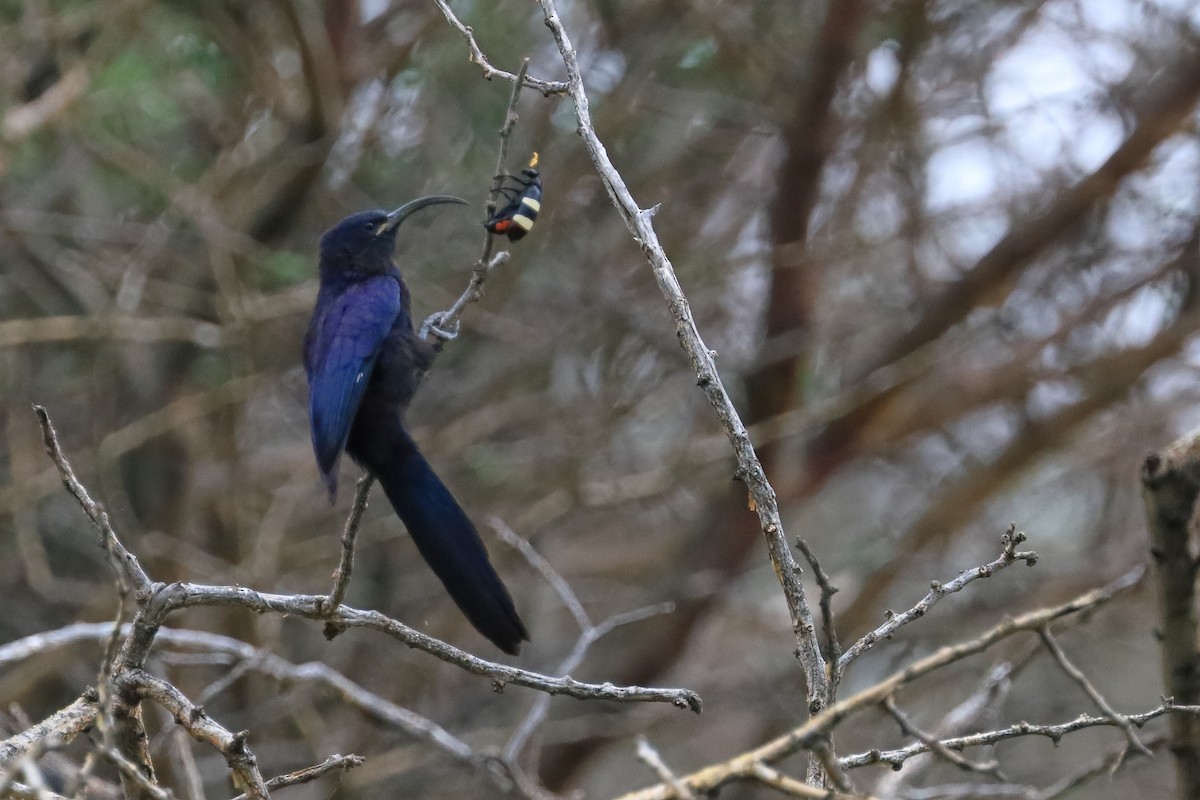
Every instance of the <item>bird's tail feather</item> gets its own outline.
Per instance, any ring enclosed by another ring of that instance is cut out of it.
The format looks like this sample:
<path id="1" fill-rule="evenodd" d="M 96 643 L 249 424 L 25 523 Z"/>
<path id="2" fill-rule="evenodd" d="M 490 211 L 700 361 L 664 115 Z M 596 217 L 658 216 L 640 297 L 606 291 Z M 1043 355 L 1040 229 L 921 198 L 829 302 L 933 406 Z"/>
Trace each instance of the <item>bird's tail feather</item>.
<path id="1" fill-rule="evenodd" d="M 487 551 L 473 524 L 412 442 L 408 440 L 404 446 L 392 449 L 387 460 L 373 471 L 398 515 L 404 523 L 422 555 L 466 617 L 478 631 L 506 653 L 517 655 L 521 642 L 530 638 L 506 588 L 490 562 Z"/>

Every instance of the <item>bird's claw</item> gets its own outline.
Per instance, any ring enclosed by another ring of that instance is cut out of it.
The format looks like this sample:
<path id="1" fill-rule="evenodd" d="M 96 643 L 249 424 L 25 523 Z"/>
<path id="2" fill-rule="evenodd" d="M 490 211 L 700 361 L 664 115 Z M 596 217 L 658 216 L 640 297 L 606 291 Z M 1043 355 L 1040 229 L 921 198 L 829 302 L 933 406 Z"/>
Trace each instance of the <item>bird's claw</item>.
<path id="1" fill-rule="evenodd" d="M 419 334 L 422 339 L 428 340 L 431 335 L 442 342 L 453 340 L 459 335 L 459 326 L 456 320 L 452 328 L 445 328 L 441 327 L 445 316 L 445 312 L 438 312 L 428 317 L 422 324 Z"/>

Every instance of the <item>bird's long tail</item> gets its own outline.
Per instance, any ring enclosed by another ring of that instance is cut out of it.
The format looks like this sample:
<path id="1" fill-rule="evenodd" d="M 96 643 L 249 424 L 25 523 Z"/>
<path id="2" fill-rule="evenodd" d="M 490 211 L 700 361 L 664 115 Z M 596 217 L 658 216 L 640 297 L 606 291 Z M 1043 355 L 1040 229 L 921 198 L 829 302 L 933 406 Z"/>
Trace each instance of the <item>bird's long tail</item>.
<path id="1" fill-rule="evenodd" d="M 517 655 L 521 642 L 530 638 L 506 588 L 490 562 L 487 551 L 474 525 L 410 439 L 406 435 L 400 447 L 393 446 L 383 462 L 370 466 L 396 512 L 404 523 L 422 555 L 466 617 L 479 632 L 506 653 Z"/>

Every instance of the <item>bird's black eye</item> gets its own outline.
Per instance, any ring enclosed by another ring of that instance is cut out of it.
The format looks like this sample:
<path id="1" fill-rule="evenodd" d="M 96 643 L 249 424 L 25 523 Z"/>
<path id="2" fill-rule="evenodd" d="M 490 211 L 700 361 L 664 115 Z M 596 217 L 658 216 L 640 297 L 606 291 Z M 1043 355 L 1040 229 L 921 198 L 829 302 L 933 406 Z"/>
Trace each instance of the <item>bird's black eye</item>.
<path id="1" fill-rule="evenodd" d="M 363 225 L 364 230 L 373 231 L 375 227 L 374 223 L 370 221 L 365 221 Z"/>

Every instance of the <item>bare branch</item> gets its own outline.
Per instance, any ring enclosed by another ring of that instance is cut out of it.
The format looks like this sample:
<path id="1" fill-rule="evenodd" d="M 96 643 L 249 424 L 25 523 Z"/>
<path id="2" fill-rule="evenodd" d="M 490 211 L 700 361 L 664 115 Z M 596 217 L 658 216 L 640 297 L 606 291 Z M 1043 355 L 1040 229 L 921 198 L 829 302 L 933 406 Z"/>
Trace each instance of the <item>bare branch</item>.
<path id="1" fill-rule="evenodd" d="M 483 298 L 483 288 L 489 274 L 495 269 L 507 262 L 511 257 L 509 251 L 500 251 L 492 256 L 490 260 L 480 260 L 473 269 L 472 276 L 466 289 L 448 310 L 433 313 L 423 322 L 419 332 L 419 337 L 429 342 L 430 335 L 435 328 L 449 333 L 451 339 L 456 331 L 463 312 L 467 306 Z"/>
<path id="2" fill-rule="evenodd" d="M 466 289 L 449 309 L 432 314 L 422 323 L 418 335 L 422 340 L 431 341 L 438 347 L 443 340 L 457 336 L 460 319 L 467 306 L 482 299 L 487 278 L 492 271 L 507 262 L 511 256 L 507 250 L 492 255 L 493 235 L 485 230 L 481 253 L 472 271 L 472 276 Z M 505 169 L 509 139 L 518 118 L 516 110 L 520 95 L 520 89 L 527 73 L 529 61 L 526 57 L 518 71 L 503 122 L 499 130 L 500 144 L 495 178 L 485 211 L 490 218 L 496 207 L 496 201 Z M 447 6 L 438 1 L 453 23 L 457 23 Z"/>
<path id="3" fill-rule="evenodd" d="M 71 741 L 79 734 L 91 728 L 99 711 L 99 698 L 94 690 L 89 689 L 70 705 L 56 712 L 44 720 L 13 736 L 0 742 L 0 766 L 8 765 L 21 758 L 33 748 L 37 743 L 52 740 L 65 743 Z"/>
<path id="4" fill-rule="evenodd" d="M 228 338 L 220 326 L 210 322 L 179 317 L 77 316 L 57 316 L 10 320 L 0 323 L 0 348 L 38 343 L 104 339 L 113 339 L 141 343 L 185 341 L 206 349 L 219 348 Z"/>
<path id="5" fill-rule="evenodd" d="M 199 706 L 194 705 L 175 686 L 140 669 L 126 669 L 113 677 L 122 692 L 128 692 L 141 699 L 151 699 L 171 713 L 177 722 L 197 741 L 207 744 L 222 753 L 234 775 L 235 781 L 251 800 L 266 800 L 270 794 L 258 769 L 256 758 L 246 745 L 247 732 L 232 733 L 215 721 Z"/>
<path id="6" fill-rule="evenodd" d="M 1144 567 L 1138 567 L 1105 586 L 1088 592 L 1060 605 L 1036 610 L 1002 622 L 977 637 L 944 647 L 912 663 L 872 686 L 834 704 L 814 716 L 804 724 L 781 736 L 719 764 L 710 766 L 682 778 L 692 791 L 701 793 L 714 791 L 727 783 L 751 778 L 754 763 L 772 764 L 802 749 L 809 748 L 815 740 L 826 735 L 846 718 L 866 707 L 877 704 L 901 687 L 939 669 L 985 650 L 1016 633 L 1037 630 L 1049 621 L 1100 607 L 1117 595 L 1137 585 L 1144 573 Z M 664 783 L 622 796 L 621 800 L 666 800 L 672 796 L 672 790 Z M 1192 713 L 1179 706 L 1163 707 L 1159 713 L 1174 711 Z M 838 760 L 843 767 L 861 766 L 846 758 Z M 1103 716 L 1098 724 L 1112 724 L 1112 720 Z M 922 742 L 909 747 L 928 748 Z M 1129 717 L 1139 725 L 1139 717 Z M 918 748 L 913 754 L 928 751 Z"/>
<path id="7" fill-rule="evenodd" d="M 1049 739 L 1056 744 L 1066 735 L 1089 728 L 1117 725 L 1109 716 L 1081 715 L 1065 723 L 1042 725 L 1020 722 L 1004 728 L 964 736 L 941 739 L 939 743 L 947 749 L 961 751 L 969 747 L 990 745 L 1006 740 L 1028 736 L 1041 736 Z M 904 747 L 886 751 L 874 750 L 840 758 L 843 767 L 849 769 L 876 764 L 887 764 L 896 769 L 911 757 L 929 752 L 933 749 L 925 742 L 917 742 Z M 1200 706 L 1181 706 L 1167 703 L 1149 711 L 1129 716 L 1130 721 L 1137 726 L 1164 715 L 1182 715 L 1192 717 L 1200 716 Z"/>
<path id="8" fill-rule="evenodd" d="M 1089 697 L 1102 713 L 1110 717 L 1113 721 L 1124 733 L 1132 749 L 1146 756 L 1152 756 L 1151 751 L 1138 738 L 1129 719 L 1115 710 L 1107 700 L 1095 687 L 1081 670 L 1070 661 L 1051 633 L 1049 624 L 1039 629 L 1040 638 L 1059 666 Z"/>
<path id="9" fill-rule="evenodd" d="M 659 779 L 673 788 L 679 800 L 696 800 L 695 795 L 679 780 L 675 774 L 663 760 L 657 750 L 652 746 L 644 735 L 638 735 L 637 740 L 637 756 L 644 763 L 656 774 Z"/>
<path id="10" fill-rule="evenodd" d="M 365 758 L 353 754 L 344 756 L 336 754 L 329 756 L 323 763 L 272 778 L 266 782 L 266 787 L 271 790 L 313 781 L 334 770 L 348 771 L 365 763 Z M 248 800 L 248 794 L 237 795 L 233 800 Z"/>
<path id="11" fill-rule="evenodd" d="M 85 94 L 90 82 L 86 65 L 77 64 L 63 75 L 47 90 L 29 102 L 8 108 L 0 125 L 0 138 L 9 143 L 19 142 L 38 131 L 64 114 Z"/>
<path id="12" fill-rule="evenodd" d="M 174 753 L 178 763 L 188 800 L 207 800 L 203 788 L 203 781 L 191 749 L 191 741 L 186 731 L 181 728 L 175 728 L 172 732 L 171 741 Z"/>
<path id="13" fill-rule="evenodd" d="M 33 409 L 39 420 L 48 454 L 58 470 L 61 479 L 68 492 L 74 497 L 100 535 L 101 545 L 109 555 L 126 589 L 145 590 L 152 582 L 136 558 L 118 540 L 105 511 L 90 495 L 75 475 L 61 450 L 56 433 L 43 406 L 34 405 Z"/>
<path id="14" fill-rule="evenodd" d="M 827 665 L 838 665 L 841 655 L 841 648 L 838 640 L 832 605 L 832 598 L 838 591 L 822 568 L 816 556 L 803 538 L 797 538 L 796 545 L 812 569 L 821 593 L 819 603 L 822 615 L 822 625 L 825 635 L 825 657 Z M 836 676 L 830 676 L 828 688 L 829 696 L 826 704 L 833 702 L 835 698 L 837 685 Z"/>
<path id="15" fill-rule="evenodd" d="M 566 68 L 570 95 L 574 103 L 579 133 L 613 204 L 621 214 L 627 227 L 649 262 L 661 292 L 675 321 L 676 333 L 696 372 L 698 385 L 703 389 L 728 436 L 737 460 L 736 474 L 749 489 L 751 510 L 757 513 L 776 575 L 783 587 L 797 644 L 796 652 L 806 677 L 809 710 L 814 713 L 823 707 L 826 694 L 825 666 L 815 625 L 799 575 L 801 570 L 793 558 L 781 521 L 775 492 L 767 478 L 742 420 L 725 389 L 715 365 L 715 352 L 709 349 L 702 339 L 672 265 L 661 245 L 652 222 L 654 209 L 644 210 L 639 207 L 610 159 L 591 122 L 588 100 L 583 84 L 576 53 L 552 0 L 540 0 L 546 23 L 552 33 Z"/>
<path id="16" fill-rule="evenodd" d="M 1034 656 L 1041 648 L 1032 644 L 1026 646 L 1026 654 L 1011 661 L 1003 661 L 990 668 L 974 691 L 946 713 L 936 728 L 931 732 L 938 740 L 963 734 L 979 728 L 977 721 L 984 715 L 998 710 L 1011 688 L 1014 676 L 1032 661 Z M 932 750 L 923 755 L 907 761 L 902 771 L 895 769 L 877 779 L 872 789 L 882 797 L 899 797 L 909 791 L 938 758 Z"/>
<path id="17" fill-rule="evenodd" d="M 368 473 L 358 480 L 354 499 L 341 536 L 341 558 L 333 576 L 333 585 L 327 603 L 327 612 L 331 614 L 337 610 L 344 598 L 352 574 L 355 544 L 362 517 L 367 507 L 369 493 L 374 481 L 374 476 Z M 331 639 L 341 632 L 332 626 L 326 626 L 326 637 Z"/>
<path id="18" fill-rule="evenodd" d="M 674 610 L 673 603 L 658 604 L 611 617 L 595 625 L 568 583 L 528 541 L 518 535 L 499 518 L 492 518 L 491 523 L 500 538 L 519 552 L 557 592 L 580 628 L 580 635 L 571 651 L 558 666 L 557 671 L 564 674 L 578 668 L 593 643 L 618 627 Z M 542 695 L 535 699 L 526 715 L 510 737 L 504 749 L 503 758 L 511 768 L 516 768 L 516 760 L 533 734 L 544 721 L 549 711 L 550 695 Z"/>
<path id="19" fill-rule="evenodd" d="M 1107 753 L 1096 761 L 1073 774 L 1066 776 L 1040 791 L 1033 794 L 1031 800 L 1054 800 L 1067 794 L 1102 775 L 1111 774 L 1125 762 L 1128 748 L 1123 746 L 1119 751 Z M 1146 738 L 1145 743 L 1147 747 L 1154 749 L 1166 744 L 1168 736 L 1164 734 L 1156 734 Z"/>
<path id="20" fill-rule="evenodd" d="M 14 783 L 4 788 L 4 797 L 8 800 L 69 800 L 62 795 L 50 791 L 44 786 L 36 787 L 26 784 Z"/>
<path id="21" fill-rule="evenodd" d="M 811 786 L 787 775 L 761 762 L 755 762 L 751 767 L 751 778 L 790 797 L 809 798 L 813 800 L 875 800 L 871 796 L 845 793 Z"/>
<path id="22" fill-rule="evenodd" d="M 701 700 L 692 690 L 582 683 L 568 676 L 552 677 L 479 658 L 449 644 L 422 633 L 377 611 L 357 609 L 343 604 L 332 616 L 333 624 L 349 628 L 367 628 L 381 632 L 412 648 L 425 652 L 474 674 L 491 678 L 496 692 L 511 684 L 581 699 L 602 699 L 620 702 L 662 702 L 699 712 Z M 322 621 L 332 618 L 323 609 L 327 595 L 282 595 L 257 591 L 244 587 L 175 583 L 168 585 L 156 584 L 149 603 L 153 611 L 146 617 L 159 622 L 174 610 L 196 606 L 225 607 L 238 606 L 260 613 L 275 613 Z"/>
<path id="23" fill-rule="evenodd" d="M 894 697 L 889 696 L 880 704 L 896 721 L 904 735 L 913 737 L 929 746 L 930 750 L 946 761 L 964 770 L 988 775 L 1003 781 L 1008 780 L 999 773 L 999 764 L 995 761 L 975 763 L 944 746 L 937 738 L 917 728 L 911 721 L 895 704 Z"/>
<path id="24" fill-rule="evenodd" d="M 173 800 L 173 794 L 169 791 L 164 789 L 144 774 L 140 766 L 127 758 L 115 748 L 106 746 L 101 746 L 95 749 L 101 756 L 115 767 L 121 775 L 123 780 L 127 780 L 136 785 L 140 793 L 155 800 Z"/>
<path id="25" fill-rule="evenodd" d="M 498 132 L 501 139 L 493 187 L 489 197 L 487 209 L 489 217 L 495 211 L 502 177 L 506 174 L 507 151 L 511 135 L 519 118 L 516 110 L 519 100 L 521 87 L 527 75 L 529 63 L 529 58 L 524 58 L 518 71 L 502 126 Z M 485 238 L 485 248 L 482 260 L 486 260 L 492 240 L 490 232 Z"/>
<path id="26" fill-rule="evenodd" d="M 356 627 L 371 628 L 475 674 L 491 678 L 496 692 L 511 684 L 582 699 L 603 699 L 621 702 L 665 702 L 700 713 L 700 696 L 692 690 L 582 683 L 568 676 L 552 677 L 484 660 L 409 627 L 376 611 L 365 611 L 342 605 L 332 614 L 326 610 L 328 597 L 321 595 L 278 595 L 236 586 L 210 586 L 182 583 L 168 584 L 152 583 L 133 556 L 120 543 L 110 525 L 107 516 L 74 475 L 60 450 L 54 430 L 44 409 L 35 405 L 49 453 L 63 476 L 64 483 L 102 534 L 102 539 L 126 575 L 142 592 L 139 610 L 119 658 L 119 668 L 141 668 L 159 628 L 173 611 L 192 606 L 240 606 L 259 613 L 277 613 L 328 622 L 341 628 Z"/>
<path id="27" fill-rule="evenodd" d="M 482 760 L 467 744 L 433 722 L 366 689 L 324 663 L 312 662 L 298 665 L 237 639 L 208 632 L 161 627 L 155 641 L 171 646 L 227 655 L 239 661 L 237 671 L 254 672 L 284 683 L 310 683 L 325 686 L 366 716 L 403 732 L 410 737 L 433 745 L 454 759 L 474 768 L 481 768 Z M 36 634 L 0 647 L 0 668 L 14 664 L 82 642 L 101 642 L 107 634 L 110 626 L 106 623 L 77 623 L 48 633 Z M 122 625 L 122 636 L 130 636 L 132 625 Z M 211 697 L 211 687 L 204 694 Z"/>
<path id="28" fill-rule="evenodd" d="M 839 680 L 847 666 L 881 640 L 888 639 L 901 627 L 921 617 L 946 595 L 955 593 L 977 579 L 990 577 L 998 571 L 1019 560 L 1030 566 L 1036 564 L 1038 557 L 1035 551 L 1017 551 L 1015 547 L 1026 540 L 1025 534 L 1012 527 L 1002 536 L 1003 552 L 998 558 L 986 564 L 966 570 L 947 583 L 932 582 L 930 592 L 912 608 L 905 612 L 891 615 L 886 622 L 864 636 L 842 654 L 836 672 Z"/>
<path id="29" fill-rule="evenodd" d="M 490 80 L 494 77 L 499 77 L 542 92 L 545 96 L 565 94 L 569 89 L 566 83 L 554 81 L 546 81 L 526 76 L 523 81 L 518 80 L 518 76 L 496 68 L 492 66 L 476 42 L 472 29 L 464 24 L 457 18 L 444 0 L 433 0 L 446 18 L 467 40 L 471 51 L 470 60 L 482 68 L 485 79 Z"/>
<path id="30" fill-rule="evenodd" d="M 555 591 L 575 620 L 581 632 L 586 631 L 594 626 L 582 604 L 568 583 L 538 551 L 524 538 L 520 536 L 498 517 L 493 517 L 490 522 L 500 539 L 519 552 L 526 562 L 541 574 L 543 578 Z"/>

